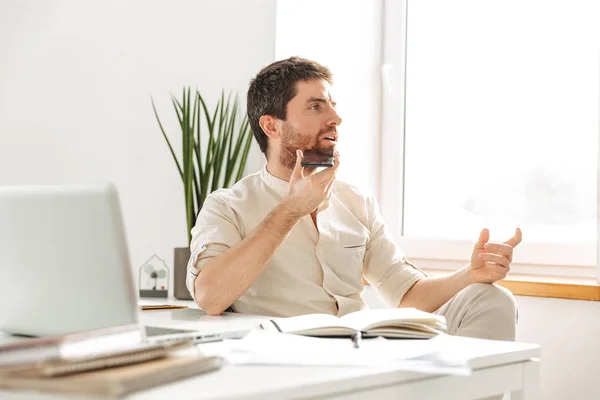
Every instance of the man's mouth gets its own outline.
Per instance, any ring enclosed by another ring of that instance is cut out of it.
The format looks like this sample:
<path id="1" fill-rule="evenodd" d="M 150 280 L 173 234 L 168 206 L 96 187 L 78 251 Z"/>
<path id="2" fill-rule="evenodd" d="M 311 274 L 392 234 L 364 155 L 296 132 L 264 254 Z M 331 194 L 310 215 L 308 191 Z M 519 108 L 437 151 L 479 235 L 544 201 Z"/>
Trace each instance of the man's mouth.
<path id="1" fill-rule="evenodd" d="M 320 140 L 325 140 L 334 143 L 336 143 L 338 138 L 337 132 L 334 130 L 329 132 L 328 132 L 320 136 Z"/>

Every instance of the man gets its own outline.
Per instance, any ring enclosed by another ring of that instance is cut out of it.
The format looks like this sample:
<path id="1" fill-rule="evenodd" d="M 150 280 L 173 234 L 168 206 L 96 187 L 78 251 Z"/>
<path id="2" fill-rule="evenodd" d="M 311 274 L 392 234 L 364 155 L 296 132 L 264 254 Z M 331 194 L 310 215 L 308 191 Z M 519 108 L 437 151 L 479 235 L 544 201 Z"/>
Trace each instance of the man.
<path id="1" fill-rule="evenodd" d="M 318 172 L 300 166 L 303 150 L 313 149 L 332 154 L 338 139 L 338 127 L 342 122 L 331 94 L 332 75 L 328 69 L 310 60 L 294 57 L 267 65 L 252 81 L 248 92 L 247 111 L 255 138 L 268 161 L 261 172 L 246 177 L 229 189 L 218 190 L 207 197 L 192 233 L 191 256 L 188 268 L 187 287 L 198 305 L 210 314 L 217 315 L 231 306 L 236 312 L 284 317 L 312 313 L 325 313 L 339 316 L 368 307 L 361 297 L 363 290 L 363 275 L 391 307 L 414 307 L 425 311 L 443 314 L 448 322 L 449 334 L 504 340 L 515 340 L 515 300 L 510 292 L 492 283 L 505 277 L 510 268 L 514 248 L 521 240 L 520 229 L 506 243 L 488 243 L 489 231 L 484 229 L 476 243 L 468 266 L 448 276 L 428 277 L 408 261 L 387 232 L 374 198 L 364 196 L 352 186 L 335 179 L 341 158 L 336 150 L 334 166 Z"/>

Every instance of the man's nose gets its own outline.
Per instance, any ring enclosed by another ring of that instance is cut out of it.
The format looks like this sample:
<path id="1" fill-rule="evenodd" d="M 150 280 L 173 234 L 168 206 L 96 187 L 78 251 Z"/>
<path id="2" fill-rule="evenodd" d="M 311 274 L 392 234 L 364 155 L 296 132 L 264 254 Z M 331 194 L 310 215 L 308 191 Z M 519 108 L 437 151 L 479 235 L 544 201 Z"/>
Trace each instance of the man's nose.
<path id="1" fill-rule="evenodd" d="M 328 125 L 332 125 L 337 126 L 341 124 L 342 123 L 342 119 L 341 118 L 335 109 L 332 109 L 332 112 Z"/>

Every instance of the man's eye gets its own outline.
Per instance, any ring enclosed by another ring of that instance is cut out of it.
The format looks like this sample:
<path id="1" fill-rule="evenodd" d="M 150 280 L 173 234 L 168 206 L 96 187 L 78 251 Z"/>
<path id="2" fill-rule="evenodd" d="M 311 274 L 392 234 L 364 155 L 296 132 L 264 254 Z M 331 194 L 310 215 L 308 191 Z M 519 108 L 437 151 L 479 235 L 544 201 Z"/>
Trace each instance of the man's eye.
<path id="1" fill-rule="evenodd" d="M 321 109 L 321 108 L 320 104 L 316 103 L 310 106 L 311 111 L 312 110 L 317 110 L 317 111 Z"/>

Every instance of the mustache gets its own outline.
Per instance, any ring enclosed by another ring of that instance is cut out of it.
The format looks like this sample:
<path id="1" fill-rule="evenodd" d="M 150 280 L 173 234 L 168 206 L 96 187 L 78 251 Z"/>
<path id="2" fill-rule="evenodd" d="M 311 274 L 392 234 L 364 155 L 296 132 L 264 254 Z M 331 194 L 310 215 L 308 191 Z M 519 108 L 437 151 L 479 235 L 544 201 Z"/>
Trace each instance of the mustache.
<path id="1" fill-rule="evenodd" d="M 318 136 L 320 136 L 331 133 L 336 133 L 337 135 L 337 130 L 334 126 L 334 128 L 330 128 L 326 130 L 323 130 L 319 131 Z"/>

